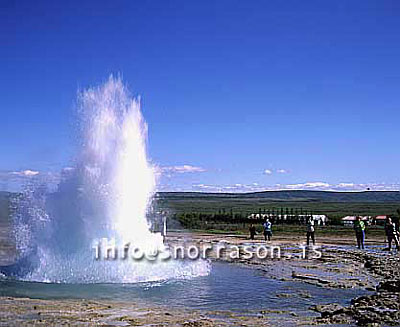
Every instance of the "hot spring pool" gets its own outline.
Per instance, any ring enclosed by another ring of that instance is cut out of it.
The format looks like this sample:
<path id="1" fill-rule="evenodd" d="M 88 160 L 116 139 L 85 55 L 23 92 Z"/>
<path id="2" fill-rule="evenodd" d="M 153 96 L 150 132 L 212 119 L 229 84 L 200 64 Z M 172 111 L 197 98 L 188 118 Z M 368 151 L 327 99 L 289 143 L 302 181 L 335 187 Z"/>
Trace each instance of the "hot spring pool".
<path id="1" fill-rule="evenodd" d="M 352 298 L 366 294 L 366 290 L 356 289 L 329 289 L 299 282 L 280 281 L 267 278 L 258 270 L 232 264 L 220 263 L 213 263 L 210 275 L 186 280 L 173 280 L 160 282 L 129 284 L 60 284 L 29 282 L 25 282 L 6 279 L 0 281 L 0 296 L 25 297 L 43 299 L 87 299 L 141 302 L 152 305 L 166 305 L 177 308 L 181 307 L 204 310 L 225 310 L 245 312 L 253 312 L 257 310 L 281 310 L 298 312 L 307 310 L 311 305 L 335 302 L 342 304 L 348 304 Z"/>

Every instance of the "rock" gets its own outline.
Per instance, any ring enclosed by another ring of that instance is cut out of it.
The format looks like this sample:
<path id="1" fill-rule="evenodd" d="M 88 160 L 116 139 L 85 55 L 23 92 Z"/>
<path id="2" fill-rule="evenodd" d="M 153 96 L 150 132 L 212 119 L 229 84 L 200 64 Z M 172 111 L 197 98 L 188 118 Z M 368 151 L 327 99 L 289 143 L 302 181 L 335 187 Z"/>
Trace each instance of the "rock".
<path id="1" fill-rule="evenodd" d="M 400 280 L 388 280 L 390 281 L 385 281 L 380 283 L 377 288 L 378 291 L 398 292 L 400 292 Z"/>
<path id="2" fill-rule="evenodd" d="M 333 304 L 320 305 L 316 305 L 310 308 L 310 309 L 320 313 L 322 318 L 326 317 L 336 315 L 344 312 L 344 307 L 336 303 L 331 303 Z"/>
<path id="3" fill-rule="evenodd" d="M 341 313 L 336 315 L 335 315 L 329 319 L 328 320 L 327 322 L 329 322 L 337 324 L 350 324 L 355 321 L 347 314 L 345 313 Z"/>
<path id="4" fill-rule="evenodd" d="M 299 295 L 300 297 L 305 298 L 312 298 L 311 294 L 307 292 L 300 292 Z"/>
<path id="5" fill-rule="evenodd" d="M 186 327 L 206 327 L 213 326 L 212 321 L 211 321 L 207 319 L 204 319 L 200 320 L 192 320 L 183 322 L 182 325 Z"/>

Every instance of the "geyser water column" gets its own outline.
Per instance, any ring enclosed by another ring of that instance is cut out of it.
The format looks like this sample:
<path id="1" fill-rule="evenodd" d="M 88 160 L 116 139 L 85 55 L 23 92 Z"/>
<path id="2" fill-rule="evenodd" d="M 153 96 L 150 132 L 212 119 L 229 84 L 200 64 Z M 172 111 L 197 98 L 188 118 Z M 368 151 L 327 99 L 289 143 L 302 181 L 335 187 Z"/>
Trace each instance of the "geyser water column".
<path id="1" fill-rule="evenodd" d="M 73 283 L 129 283 L 170 279 L 189 278 L 208 274 L 210 269 L 209 263 L 204 260 L 158 260 L 150 262 L 146 260 L 121 259 L 120 254 L 116 260 L 96 260 L 93 244 L 105 238 L 109 240 L 115 239 L 117 245 L 123 245 L 127 243 L 144 251 L 163 248 L 163 241 L 160 233 L 152 233 L 147 219 L 148 211 L 155 187 L 155 167 L 150 164 L 146 154 L 147 126 L 141 113 L 139 101 L 132 97 L 120 79 L 111 77 L 103 85 L 80 92 L 78 98 L 80 150 L 74 166 L 63 173 L 60 182 L 53 192 L 48 191 L 48 187 L 42 183 L 26 190 L 16 203 L 14 216 L 16 241 L 20 259 L 13 271 L 16 277 L 22 280 Z"/>
<path id="2" fill-rule="evenodd" d="M 151 233 L 149 224 L 146 218 L 148 207 L 155 188 L 155 174 L 154 167 L 148 162 L 146 149 L 147 137 L 147 125 L 143 118 L 140 108 L 140 102 L 131 96 L 121 80 L 110 77 L 107 83 L 97 88 L 89 89 L 80 94 L 79 101 L 83 123 L 83 127 L 85 143 L 83 147 L 86 159 L 85 169 L 90 181 L 96 180 L 95 184 L 107 189 L 109 222 L 108 227 L 112 229 L 117 239 L 125 243 L 130 242 L 144 250 L 150 247 L 160 247 L 162 243 L 162 238 L 160 234 Z"/>

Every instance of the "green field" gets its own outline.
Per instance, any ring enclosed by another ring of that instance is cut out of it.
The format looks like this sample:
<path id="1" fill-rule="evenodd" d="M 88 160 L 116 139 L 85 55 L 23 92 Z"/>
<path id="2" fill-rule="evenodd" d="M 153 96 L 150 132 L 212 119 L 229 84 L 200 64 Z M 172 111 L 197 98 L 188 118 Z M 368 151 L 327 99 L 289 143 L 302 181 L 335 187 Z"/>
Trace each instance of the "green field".
<path id="1" fill-rule="evenodd" d="M 248 215 L 254 213 L 280 213 L 297 215 L 298 214 L 324 214 L 328 216 L 331 224 L 340 224 L 342 217 L 350 215 L 366 215 L 370 216 L 385 215 L 397 216 L 400 208 L 400 192 L 336 192 L 314 191 L 267 191 L 265 192 L 238 194 L 194 193 L 159 193 L 156 197 L 156 207 L 159 211 L 164 210 L 176 221 L 180 222 L 184 227 L 192 229 L 214 229 L 219 230 L 229 229 L 240 228 Z"/>
<path id="2" fill-rule="evenodd" d="M 317 214 L 324 214 L 328 216 L 331 224 L 340 224 L 340 218 L 349 215 L 367 215 L 371 216 L 382 215 L 390 215 L 397 216 L 400 208 L 400 192 L 375 192 L 371 191 L 365 192 L 336 192 L 314 191 L 268 191 L 264 192 L 239 194 L 202 193 L 184 192 L 161 192 L 156 194 L 154 202 L 155 211 L 166 211 L 172 226 L 177 228 L 181 227 L 193 229 L 222 230 L 226 229 L 233 230 L 243 228 L 243 223 L 248 215 L 254 213 Z M 0 192 L 0 221 L 9 221 L 9 199 L 14 195 L 6 192 Z"/>

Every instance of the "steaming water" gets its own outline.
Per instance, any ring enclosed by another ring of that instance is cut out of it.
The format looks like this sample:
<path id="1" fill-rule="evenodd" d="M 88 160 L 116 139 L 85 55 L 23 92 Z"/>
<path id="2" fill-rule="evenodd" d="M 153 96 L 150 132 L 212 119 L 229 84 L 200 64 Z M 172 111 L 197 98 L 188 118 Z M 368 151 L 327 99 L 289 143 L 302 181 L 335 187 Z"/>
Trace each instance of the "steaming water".
<path id="1" fill-rule="evenodd" d="M 75 166 L 64 170 L 59 184 L 52 190 L 48 184 L 30 186 L 15 204 L 15 236 L 20 260 L 14 272 L 21 279 L 31 281 L 82 283 L 106 282 L 129 283 L 170 279 L 188 278 L 209 274 L 209 264 L 204 261 L 189 262 L 179 261 L 159 261 L 155 262 L 126 260 L 95 260 L 93 246 L 101 238 L 113 239 L 118 244 L 130 243 L 144 251 L 162 249 L 163 241 L 161 235 L 150 231 L 150 224 L 147 218 L 148 212 L 155 186 L 155 167 L 148 162 L 146 150 L 147 126 L 141 113 L 139 101 L 131 96 L 121 80 L 111 77 L 104 85 L 86 90 L 78 95 L 80 151 Z"/>

